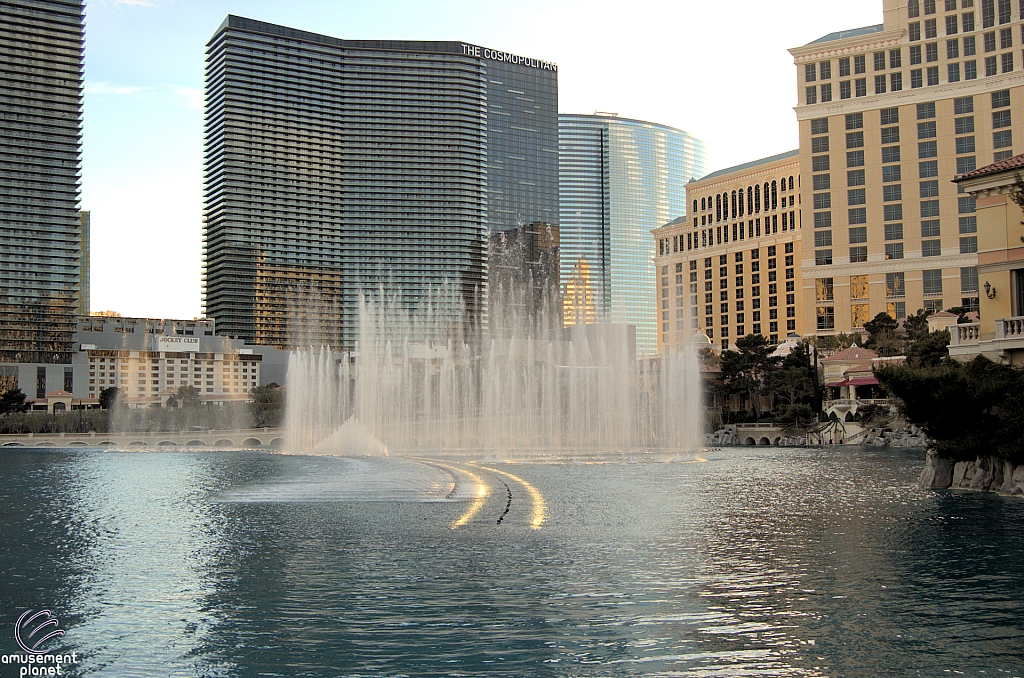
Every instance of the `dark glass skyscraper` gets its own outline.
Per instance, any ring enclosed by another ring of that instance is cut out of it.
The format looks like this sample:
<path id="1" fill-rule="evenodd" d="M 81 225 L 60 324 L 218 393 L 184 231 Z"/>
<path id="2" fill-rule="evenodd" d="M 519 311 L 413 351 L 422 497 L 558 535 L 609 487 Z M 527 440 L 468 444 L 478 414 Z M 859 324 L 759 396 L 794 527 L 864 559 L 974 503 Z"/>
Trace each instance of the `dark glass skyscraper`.
<path id="1" fill-rule="evenodd" d="M 385 286 L 409 308 L 424 302 L 428 289 L 446 283 L 460 289 L 459 302 L 471 315 L 484 313 L 488 279 L 488 252 L 497 240 L 492 233 L 549 226 L 558 234 L 557 71 L 552 64 L 458 42 L 369 41 L 342 40 L 229 15 L 208 44 L 206 95 L 205 305 L 223 333 L 263 344 L 292 345 L 298 326 L 322 328 L 321 336 L 352 345 L 359 293 Z"/>
<path id="2" fill-rule="evenodd" d="M 81 124 L 81 97 L 84 43 L 84 10 L 82 0 L 0 0 L 0 142 L 0 362 L 41 363 L 70 363 L 80 280 L 80 215 L 78 207 Z"/>

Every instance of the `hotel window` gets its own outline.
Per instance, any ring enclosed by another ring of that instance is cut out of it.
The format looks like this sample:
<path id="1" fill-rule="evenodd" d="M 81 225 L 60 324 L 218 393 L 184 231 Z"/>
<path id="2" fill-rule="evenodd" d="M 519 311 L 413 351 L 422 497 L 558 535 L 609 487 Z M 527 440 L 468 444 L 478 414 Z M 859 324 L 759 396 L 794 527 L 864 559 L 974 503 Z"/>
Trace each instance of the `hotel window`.
<path id="1" fill-rule="evenodd" d="M 1011 29 L 1000 29 L 1000 49 L 1009 49 L 1013 47 L 1012 33 Z"/>
<path id="2" fill-rule="evenodd" d="M 854 151 L 847 152 L 847 168 L 859 167 L 863 167 L 865 163 L 864 150 Z"/>
<path id="3" fill-rule="evenodd" d="M 832 278 L 815 279 L 816 301 L 821 302 L 830 302 L 834 301 L 834 279 Z"/>
<path id="4" fill-rule="evenodd" d="M 924 181 L 920 182 L 920 197 L 923 198 L 939 197 L 939 192 L 938 181 L 933 180 L 931 181 Z"/>
<path id="5" fill-rule="evenodd" d="M 964 33 L 973 32 L 975 29 L 975 15 L 972 11 L 967 13 L 963 13 L 961 17 L 962 29 Z"/>
<path id="6" fill-rule="evenodd" d="M 952 63 L 947 65 L 947 80 L 951 83 L 955 82 L 959 82 L 961 78 L 961 72 L 959 63 Z"/>
<path id="7" fill-rule="evenodd" d="M 826 250 L 815 250 L 815 266 L 821 266 L 832 265 L 833 261 L 832 256 L 832 249 Z"/>
<path id="8" fill-rule="evenodd" d="M 863 226 L 855 227 L 849 228 L 848 238 L 850 244 L 862 244 L 867 242 L 867 229 Z"/>
<path id="9" fill-rule="evenodd" d="M 818 135 L 827 134 L 829 130 L 828 123 L 828 118 L 811 119 L 811 135 Z"/>
<path id="10" fill-rule="evenodd" d="M 866 72 L 866 59 L 865 55 L 861 55 L 857 56 L 854 56 L 854 70 L 855 74 L 862 74 Z"/>
<path id="11" fill-rule="evenodd" d="M 910 71 L 911 79 L 911 88 L 919 88 L 923 87 L 923 73 L 921 69 L 916 69 Z"/>
<path id="12" fill-rule="evenodd" d="M 976 55 L 976 38 L 973 36 L 968 36 L 963 38 L 963 52 L 964 56 L 972 56 Z"/>
<path id="13" fill-rule="evenodd" d="M 861 130 L 856 132 L 848 132 L 846 135 L 846 149 L 862 148 L 864 145 L 864 134 Z"/>
<path id="14" fill-rule="evenodd" d="M 933 39 L 937 37 L 937 23 L 935 19 L 928 19 L 924 21 L 925 29 L 925 39 Z"/>
<path id="15" fill-rule="evenodd" d="M 921 201 L 920 206 L 920 215 L 922 219 L 925 219 L 939 216 L 940 210 L 940 204 L 938 200 L 930 200 L 926 201 Z"/>
<path id="16" fill-rule="evenodd" d="M 842 81 L 839 83 L 840 87 L 840 99 L 848 99 L 852 97 L 851 84 L 849 81 Z"/>
<path id="17" fill-rule="evenodd" d="M 875 71 L 885 70 L 885 62 L 886 64 L 885 56 L 885 52 L 877 52 L 873 54 L 873 63 Z"/>
<path id="18" fill-rule="evenodd" d="M 977 63 L 974 59 L 969 61 L 964 62 L 964 80 L 972 80 L 977 79 Z"/>
<path id="19" fill-rule="evenodd" d="M 869 320 L 869 306 L 866 304 L 856 304 L 851 306 L 851 324 L 853 328 L 862 328 L 865 323 Z"/>
<path id="20" fill-rule="evenodd" d="M 915 18 L 920 16 L 920 0 L 908 0 L 908 18 Z"/>
<path id="21" fill-rule="evenodd" d="M 900 49 L 889 50 L 889 66 L 894 69 L 902 67 L 902 53 Z"/>
<path id="22" fill-rule="evenodd" d="M 934 270 L 925 270 L 922 272 L 923 282 L 923 292 L 925 296 L 941 296 L 943 292 L 942 285 L 942 269 L 936 269 Z"/>
<path id="23" fill-rule="evenodd" d="M 996 51 L 996 32 L 988 32 L 983 35 L 984 50 L 986 53 Z"/>
<path id="24" fill-rule="evenodd" d="M 816 64 L 805 64 L 805 82 L 815 82 L 817 78 L 816 77 Z"/>
<path id="25" fill-rule="evenodd" d="M 806 88 L 805 101 L 806 105 L 812 105 L 817 103 L 817 87 L 811 86 Z"/>
<path id="26" fill-rule="evenodd" d="M 887 90 L 887 84 L 885 75 L 879 75 L 874 77 L 874 93 L 877 94 L 885 93 Z"/>
<path id="27" fill-rule="evenodd" d="M 958 17 L 955 15 L 948 15 L 945 17 L 946 31 L 946 35 L 954 35 L 958 33 Z"/>
<path id="28" fill-rule="evenodd" d="M 900 146 L 884 146 L 881 150 L 882 163 L 895 163 L 900 162 L 901 157 L 900 150 Z"/>
<path id="29" fill-rule="evenodd" d="M 974 153 L 976 149 L 975 138 L 974 136 L 968 136 L 964 137 L 955 138 L 955 143 L 956 153 L 959 154 Z"/>
<path id="30" fill-rule="evenodd" d="M 985 64 L 986 76 L 995 76 L 998 72 L 998 66 L 997 59 L 994 55 L 990 57 L 986 57 Z"/>
<path id="31" fill-rule="evenodd" d="M 1010 0 L 998 0 L 998 14 L 999 24 L 1009 23 L 1011 20 L 1011 5 Z"/>
<path id="32" fill-rule="evenodd" d="M 1014 57 L 1012 52 L 1001 55 L 1002 67 L 1002 72 L 1007 73 L 1012 72 L 1014 68 Z"/>
<path id="33" fill-rule="evenodd" d="M 819 175 L 814 175 L 812 179 L 813 185 L 813 190 L 817 191 L 830 190 L 830 174 L 821 174 Z"/>
<path id="34" fill-rule="evenodd" d="M 831 61 L 824 61 L 819 64 L 819 72 L 821 80 L 827 80 L 831 79 Z"/>
<path id="35" fill-rule="evenodd" d="M 915 45 L 910 47 L 910 61 L 911 65 L 918 65 L 922 63 L 922 49 L 920 45 Z"/>
<path id="36" fill-rule="evenodd" d="M 961 293 L 978 293 L 978 272 L 976 267 L 965 267 L 960 269 L 961 271 Z"/>
<path id="37" fill-rule="evenodd" d="M 939 84 L 939 71 L 938 67 L 930 67 L 926 69 L 926 78 L 928 86 L 934 86 Z"/>
<path id="38" fill-rule="evenodd" d="M 830 228 L 832 225 L 831 212 L 818 212 L 814 214 L 814 229 L 823 228 Z M 766 226 L 766 235 L 768 234 Z"/>
<path id="39" fill-rule="evenodd" d="M 885 224 L 884 229 L 885 240 L 889 241 L 892 240 L 903 240 L 903 225 L 898 223 L 896 224 Z"/>
<path id="40" fill-rule="evenodd" d="M 864 300 L 869 298 L 869 285 L 868 276 L 864 275 L 851 276 L 850 282 L 851 286 L 851 298 L 857 300 Z"/>
<path id="41" fill-rule="evenodd" d="M 899 127 L 887 127 L 881 129 L 881 142 L 883 145 L 896 144 L 900 142 L 900 138 Z M 863 143 L 863 137 L 862 139 L 862 145 Z"/>
<path id="42" fill-rule="evenodd" d="M 924 11 L 926 15 L 935 14 L 936 12 L 936 4 L 935 0 L 924 0 Z"/>
<path id="43" fill-rule="evenodd" d="M 863 97 L 867 95 L 867 87 L 865 78 L 855 79 L 855 97 Z"/>
<path id="44" fill-rule="evenodd" d="M 866 205 L 866 192 L 864 188 L 860 188 L 858 189 L 854 189 L 848 190 L 848 205 Z"/>
<path id="45" fill-rule="evenodd" d="M 933 141 L 928 141 L 926 142 L 919 142 L 918 146 L 919 150 L 919 159 L 932 158 L 937 157 L 937 142 Z"/>
<path id="46" fill-rule="evenodd" d="M 835 331 L 835 309 L 831 306 L 820 306 L 816 308 L 817 320 L 817 331 Z"/>
<path id="47" fill-rule="evenodd" d="M 937 161 L 926 161 L 919 163 L 919 178 L 923 178 L 938 177 L 938 165 Z"/>
<path id="48" fill-rule="evenodd" d="M 947 59 L 955 59 L 959 58 L 959 41 L 956 39 L 946 40 L 947 48 Z"/>
<path id="49" fill-rule="evenodd" d="M 982 8 L 982 24 L 984 28 L 989 28 L 995 25 L 995 11 L 994 0 L 982 0 L 981 4 Z"/>
<path id="50" fill-rule="evenodd" d="M 959 234 L 971 234 L 977 232 L 977 216 L 966 216 L 964 217 L 959 217 Z"/>
<path id="51" fill-rule="evenodd" d="M 882 167 L 882 179 L 883 183 L 889 183 L 901 181 L 901 165 L 890 165 Z"/>
<path id="52" fill-rule="evenodd" d="M 970 254 L 977 253 L 977 236 L 968 236 L 959 238 L 960 246 L 960 254 Z"/>
<path id="53" fill-rule="evenodd" d="M 908 26 L 909 32 L 909 40 L 912 42 L 920 41 L 922 36 L 921 33 L 921 26 L 920 22 L 910 22 Z M 913 56 L 913 47 L 911 47 L 911 53 Z"/>
<path id="54" fill-rule="evenodd" d="M 905 275 L 902 271 L 897 273 L 886 273 L 886 299 L 901 299 L 905 297 Z"/>
<path id="55" fill-rule="evenodd" d="M 1003 130 L 1005 131 L 993 132 L 993 147 L 996 149 L 1012 148 L 1012 130 Z"/>
<path id="56" fill-rule="evenodd" d="M 896 204 L 894 205 L 883 205 L 883 216 L 885 221 L 901 221 L 903 217 L 902 204 Z"/>
<path id="57" fill-rule="evenodd" d="M 976 156 L 965 156 L 956 158 L 957 175 L 972 171 L 977 168 L 976 160 Z"/>
<path id="58" fill-rule="evenodd" d="M 848 210 L 848 222 L 851 224 L 862 224 L 866 223 L 866 208 L 853 208 Z"/>
<path id="59" fill-rule="evenodd" d="M 867 262 L 867 246 L 858 246 L 856 247 L 850 247 L 850 259 L 851 263 L 860 263 Z"/>
<path id="60" fill-rule="evenodd" d="M 894 202 L 902 200 L 902 192 L 900 184 L 884 185 L 883 188 L 883 202 Z"/>
<path id="61" fill-rule="evenodd" d="M 847 172 L 847 187 L 864 186 L 866 182 L 865 172 L 862 168 L 861 170 L 851 170 Z"/>
<path id="62" fill-rule="evenodd" d="M 846 130 L 863 129 L 863 113 L 855 113 L 853 114 L 849 114 L 845 116 L 845 126 Z"/>
<path id="63" fill-rule="evenodd" d="M 832 247 L 832 231 L 828 230 L 823 230 L 821 231 L 816 231 L 814 234 L 815 247 L 821 248 L 826 247 Z"/>
<path id="64" fill-rule="evenodd" d="M 941 256 L 941 240 L 927 240 L 922 242 L 922 257 L 928 257 Z"/>
<path id="65" fill-rule="evenodd" d="M 1009 90 L 1001 90 L 991 94 L 992 109 L 997 109 L 1010 106 L 1010 94 Z M 1001 126 L 1009 126 L 1009 113 L 1007 110 L 1006 124 Z M 994 127 L 996 119 L 994 114 L 993 117 Z"/>
<path id="66" fill-rule="evenodd" d="M 940 220 L 927 220 L 921 222 L 921 234 L 922 238 L 940 237 L 941 232 Z"/>
<path id="67" fill-rule="evenodd" d="M 847 77 L 851 75 L 851 65 L 850 60 L 847 56 L 846 58 L 839 58 L 839 77 Z"/>

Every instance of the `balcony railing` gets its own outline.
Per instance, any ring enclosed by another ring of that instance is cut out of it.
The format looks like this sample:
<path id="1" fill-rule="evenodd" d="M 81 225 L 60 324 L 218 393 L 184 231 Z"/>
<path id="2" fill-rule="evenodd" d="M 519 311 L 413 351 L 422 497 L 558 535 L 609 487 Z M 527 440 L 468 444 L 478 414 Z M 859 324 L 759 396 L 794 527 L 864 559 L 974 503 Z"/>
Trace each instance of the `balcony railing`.
<path id="1" fill-rule="evenodd" d="M 997 340 L 1004 339 L 1024 339 L 1024 316 L 1019 317 L 1004 318 L 996 320 L 996 336 Z"/>
<path id="2" fill-rule="evenodd" d="M 972 323 L 968 324 L 959 324 L 950 328 L 951 337 L 950 346 L 961 346 L 976 345 L 979 343 L 980 327 L 980 323 Z"/>

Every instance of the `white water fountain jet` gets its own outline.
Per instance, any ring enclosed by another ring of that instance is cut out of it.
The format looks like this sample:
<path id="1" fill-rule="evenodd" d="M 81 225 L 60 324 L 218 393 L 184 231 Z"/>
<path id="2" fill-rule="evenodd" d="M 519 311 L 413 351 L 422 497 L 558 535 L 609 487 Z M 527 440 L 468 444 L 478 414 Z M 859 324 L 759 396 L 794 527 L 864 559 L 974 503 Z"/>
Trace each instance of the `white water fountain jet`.
<path id="1" fill-rule="evenodd" d="M 479 332 L 468 322 L 456 287 L 447 285 L 433 291 L 422 305 L 411 311 L 403 310 L 396 295 L 361 296 L 359 304 L 359 339 L 353 352 L 334 352 L 328 347 L 295 351 L 290 355 L 286 412 L 287 448 L 292 453 L 341 454 L 471 449 L 511 455 L 521 451 L 580 452 L 593 453 L 642 451 L 692 452 L 703 448 L 703 399 L 698 361 L 693 350 L 642 360 L 635 359 L 632 328 L 619 325 L 586 325 L 563 329 L 550 318 L 520 318 L 524 306 L 515 294 L 493 294 L 490 311 L 494 333 Z"/>

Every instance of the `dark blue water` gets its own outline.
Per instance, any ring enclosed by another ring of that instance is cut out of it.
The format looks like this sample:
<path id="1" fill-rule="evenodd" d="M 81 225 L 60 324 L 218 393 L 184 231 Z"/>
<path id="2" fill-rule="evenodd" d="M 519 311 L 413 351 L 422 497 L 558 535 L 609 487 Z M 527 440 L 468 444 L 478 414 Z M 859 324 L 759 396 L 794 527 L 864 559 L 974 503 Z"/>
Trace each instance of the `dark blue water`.
<path id="1" fill-rule="evenodd" d="M 826 450 L 722 450 L 703 463 L 469 463 L 466 458 L 433 465 L 227 452 L 120 453 L 83 451 L 0 451 L 0 653 L 17 652 L 12 627 L 23 609 L 51 609 L 67 633 L 46 647 L 80 655 L 71 675 L 152 676 L 694 675 L 699 676 L 1024 676 L 1024 500 L 987 495 L 926 492 L 914 487 L 923 453 L 843 448 Z M 467 472 L 478 477 L 490 492 L 470 519 L 453 529 L 474 505 L 476 487 Z M 17 675 L 17 668 L 0 665 L 0 676 Z"/>

